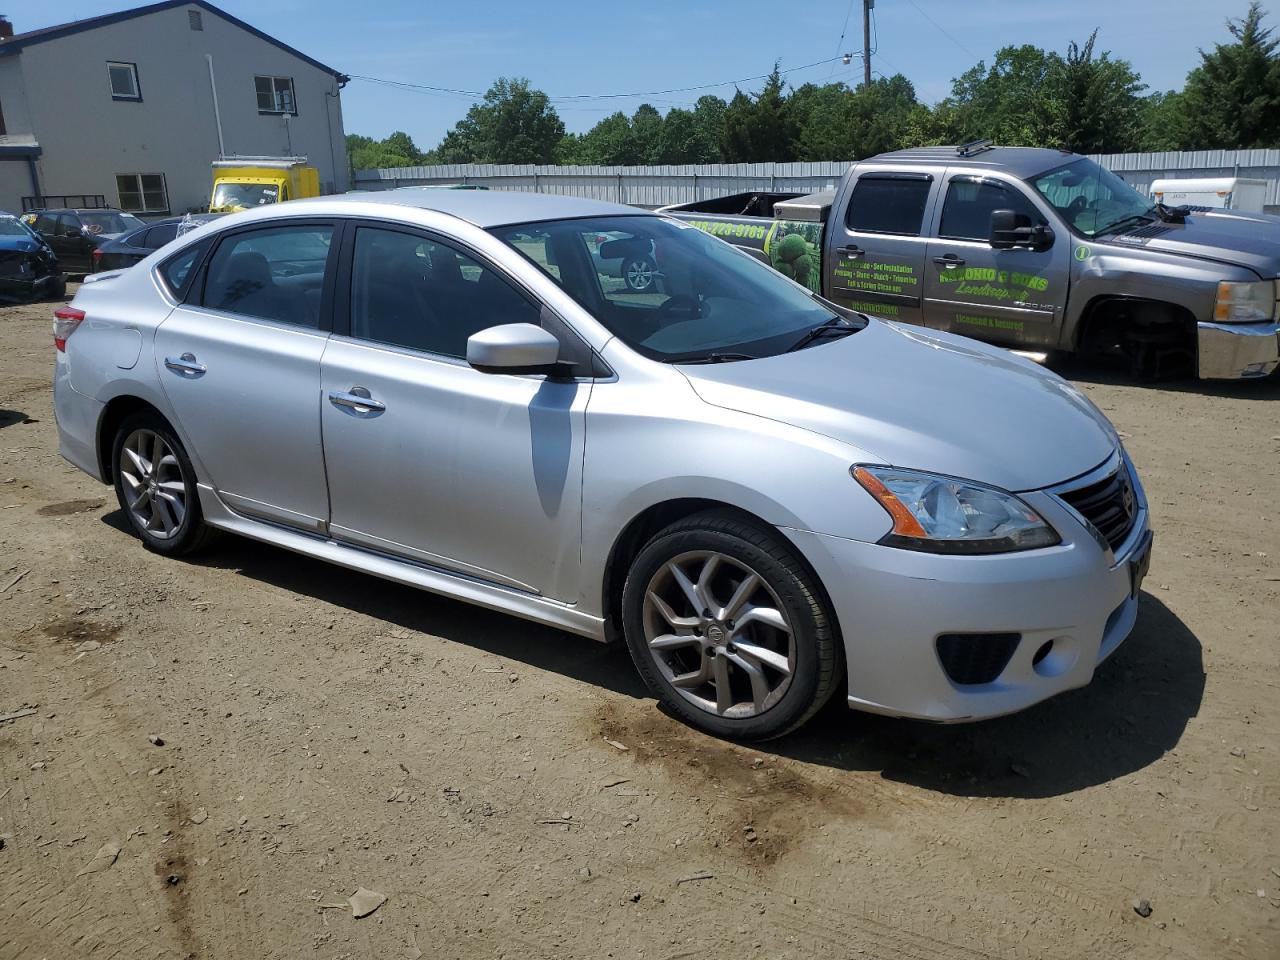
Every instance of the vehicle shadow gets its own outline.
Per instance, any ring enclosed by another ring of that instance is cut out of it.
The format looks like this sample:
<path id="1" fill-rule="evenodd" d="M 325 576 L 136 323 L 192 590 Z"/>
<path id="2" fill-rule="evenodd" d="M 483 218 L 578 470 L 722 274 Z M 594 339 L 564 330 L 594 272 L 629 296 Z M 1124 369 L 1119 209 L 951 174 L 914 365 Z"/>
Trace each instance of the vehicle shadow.
<path id="1" fill-rule="evenodd" d="M 1139 380 L 1130 375 L 1125 364 L 1117 360 L 1093 357 L 1062 356 L 1054 358 L 1048 365 L 1052 371 L 1069 380 L 1100 385 L 1133 387 L 1164 391 L 1256 400 L 1280 400 L 1280 373 L 1275 373 L 1263 378 L 1236 380 L 1199 380 L 1192 377 L 1185 377 L 1149 382 Z"/>
<path id="2" fill-rule="evenodd" d="M 1177 745 L 1190 719 L 1198 713 L 1205 687 L 1201 645 L 1194 633 L 1164 604 L 1146 592 L 1141 595 L 1138 623 L 1127 641 L 1097 670 L 1091 685 L 1061 695 L 1018 714 L 971 724 L 945 725 L 873 716 L 851 716 L 843 703 L 832 703 L 802 730 L 773 746 L 777 753 L 802 761 L 848 770 L 879 771 L 884 778 L 948 794 L 989 797 L 1043 798 L 1065 794 L 1126 776 L 1154 762 Z"/>
<path id="3" fill-rule="evenodd" d="M 1156 597 L 1143 593 L 1135 632 L 1099 670 L 1091 684 L 1015 715 L 972 724 L 942 725 L 850 712 L 842 685 L 827 706 L 800 731 L 779 740 L 750 746 L 750 756 L 771 754 L 837 770 L 879 772 L 883 778 L 938 792 L 966 796 L 1033 798 L 1061 795 L 1123 777 L 1156 761 L 1177 744 L 1189 720 L 1197 714 L 1205 687 L 1201 645 L 1194 633 Z M 639 700 L 652 700 L 622 644 L 611 646 L 230 535 L 189 563 L 226 570 L 412 631 L 464 645 Z M 117 510 L 102 518 L 104 523 L 133 538 L 123 513 Z M 705 738 L 707 749 L 740 750 L 736 746 Z"/>

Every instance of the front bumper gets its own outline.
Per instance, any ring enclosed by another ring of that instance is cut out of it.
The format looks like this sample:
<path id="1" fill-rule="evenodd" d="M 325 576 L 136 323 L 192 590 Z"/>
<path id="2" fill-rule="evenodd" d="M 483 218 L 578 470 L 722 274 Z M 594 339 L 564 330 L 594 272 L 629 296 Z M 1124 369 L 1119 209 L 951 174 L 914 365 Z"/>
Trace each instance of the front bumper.
<path id="1" fill-rule="evenodd" d="M 1280 323 L 1229 324 L 1201 321 L 1197 326 L 1198 376 L 1203 379 L 1240 379 L 1266 377 L 1280 365 Z"/>
<path id="2" fill-rule="evenodd" d="M 877 713 L 943 722 L 978 720 L 1016 712 L 1062 692 L 1089 684 L 1098 665 L 1119 647 L 1136 622 L 1138 604 L 1129 564 L 1151 545 L 1146 501 L 1135 480 L 1138 508 L 1132 530 L 1113 553 L 1072 509 L 1048 492 L 1020 495 L 1055 527 L 1064 540 L 1059 546 L 1020 553 L 986 556 L 949 556 L 926 554 L 796 530 L 784 530 L 812 564 L 831 597 L 844 640 L 850 707 Z M 937 638 L 945 634 L 1000 634 L 1020 634 L 1012 656 L 992 682 L 959 685 L 950 679 L 938 655 Z"/>
<path id="3" fill-rule="evenodd" d="M 42 276 L 0 276 L 0 300 L 30 302 L 43 298 L 52 296 L 57 289 L 61 274 L 52 273 Z"/>

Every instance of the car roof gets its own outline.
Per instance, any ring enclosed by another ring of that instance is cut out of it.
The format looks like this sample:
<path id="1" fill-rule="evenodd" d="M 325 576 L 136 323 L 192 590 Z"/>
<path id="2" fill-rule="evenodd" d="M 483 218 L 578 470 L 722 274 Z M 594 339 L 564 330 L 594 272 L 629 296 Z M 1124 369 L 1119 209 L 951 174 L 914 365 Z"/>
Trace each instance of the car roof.
<path id="1" fill-rule="evenodd" d="M 434 211 L 455 217 L 482 228 L 542 221 L 604 216 L 645 215 L 648 211 L 620 204 L 580 197 L 507 190 L 446 190 L 424 188 L 387 191 L 371 191 L 289 201 L 289 206 L 295 208 L 310 203 L 391 205 Z"/>
<path id="2" fill-rule="evenodd" d="M 35 215 L 68 213 L 83 214 L 106 213 L 119 213 L 124 214 L 126 212 L 117 208 L 103 207 L 97 207 L 93 208 L 43 208 L 36 210 L 26 212 Z M 136 214 L 127 214 L 131 216 L 136 216 Z"/>
<path id="3" fill-rule="evenodd" d="M 975 151 L 967 156 L 958 153 L 959 147 L 953 145 L 906 149 L 878 155 L 867 159 L 876 162 L 891 162 L 896 164 L 959 167 L 971 167 L 976 170 L 996 168 L 1019 178 L 1032 177 L 1079 159 L 1080 155 L 1068 151 L 1045 148 L 995 146 Z"/>

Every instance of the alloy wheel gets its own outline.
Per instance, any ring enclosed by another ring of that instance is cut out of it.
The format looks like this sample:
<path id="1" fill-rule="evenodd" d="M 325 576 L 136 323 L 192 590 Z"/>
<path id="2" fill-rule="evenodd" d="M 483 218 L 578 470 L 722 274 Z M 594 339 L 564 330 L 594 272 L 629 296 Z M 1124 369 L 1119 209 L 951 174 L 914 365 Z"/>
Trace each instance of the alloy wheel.
<path id="1" fill-rule="evenodd" d="M 641 611 L 646 647 L 659 671 L 681 697 L 703 711 L 724 717 L 743 718 L 757 716 L 781 701 L 791 683 L 796 664 L 796 639 L 792 624 L 776 593 L 759 573 L 727 554 L 713 551 L 693 551 L 676 556 L 658 569 L 647 586 Z"/>
<path id="2" fill-rule="evenodd" d="M 653 265 L 645 260 L 632 260 L 627 262 L 624 272 L 624 277 L 628 287 L 633 291 L 640 291 L 647 290 L 653 283 Z"/>
<path id="3" fill-rule="evenodd" d="M 119 469 L 128 510 L 135 524 L 156 540 L 168 540 L 180 532 L 187 511 L 186 486 L 177 456 L 163 437 L 151 429 L 138 428 L 128 435 L 121 449 Z"/>

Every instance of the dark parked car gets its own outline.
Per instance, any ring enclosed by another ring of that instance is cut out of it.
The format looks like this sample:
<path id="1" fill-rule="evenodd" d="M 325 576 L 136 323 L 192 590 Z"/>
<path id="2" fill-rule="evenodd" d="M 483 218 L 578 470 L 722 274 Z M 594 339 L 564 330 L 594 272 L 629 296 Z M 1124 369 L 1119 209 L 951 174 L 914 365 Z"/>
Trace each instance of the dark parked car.
<path id="1" fill-rule="evenodd" d="M 158 220 L 101 244 L 92 253 L 91 272 L 97 272 L 127 268 L 143 260 L 153 252 L 176 238 L 182 231 L 184 221 L 189 223 L 189 230 L 224 214 L 198 214 Z"/>
<path id="2" fill-rule="evenodd" d="M 0 302 L 28 302 L 44 298 L 60 298 L 65 295 L 66 283 L 55 254 L 48 244 L 15 216 L 0 211 Z"/>
<path id="3" fill-rule="evenodd" d="M 92 268 L 92 254 L 97 247 L 116 237 L 146 225 L 144 221 L 134 215 L 110 208 L 90 209 L 47 209 L 36 212 L 32 227 L 51 246 L 63 269 L 70 273 L 88 273 Z"/>

